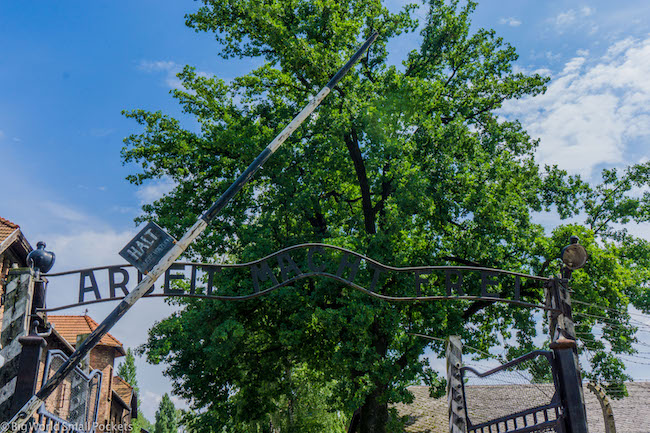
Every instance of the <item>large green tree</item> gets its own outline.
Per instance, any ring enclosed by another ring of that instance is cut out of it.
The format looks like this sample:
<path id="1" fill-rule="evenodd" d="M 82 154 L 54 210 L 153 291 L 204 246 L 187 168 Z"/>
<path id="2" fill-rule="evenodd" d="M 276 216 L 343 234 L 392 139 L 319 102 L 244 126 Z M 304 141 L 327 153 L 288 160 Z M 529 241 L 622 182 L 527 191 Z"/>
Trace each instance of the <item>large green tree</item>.
<path id="1" fill-rule="evenodd" d="M 591 255 L 588 267 L 575 273 L 575 298 L 612 308 L 605 311 L 586 304 L 575 304 L 576 313 L 584 312 L 577 329 L 589 339 L 601 334 L 607 342 L 589 372 L 598 380 L 617 383 L 625 378 L 613 353 L 631 352 L 635 334 L 625 311 L 630 300 L 642 309 L 650 307 L 647 284 L 648 242 L 629 236 L 620 223 L 649 220 L 648 195 L 636 199 L 630 192 L 648 183 L 648 165 L 605 173 L 603 185 L 593 187 L 555 167 L 539 168 L 533 157 L 537 145 L 516 120 L 500 119 L 496 112 L 504 101 L 544 92 L 546 77 L 513 72 L 516 51 L 490 30 L 469 31 L 474 2 L 430 0 L 419 49 L 406 53 L 401 67 L 387 64 L 387 41 L 417 28 L 412 5 L 394 14 L 377 0 L 218 0 L 205 2 L 185 20 L 196 31 L 213 33 L 223 57 L 252 57 L 265 60 L 263 66 L 230 81 L 199 74 L 189 65 L 179 75 L 185 89 L 173 91 L 185 112 L 198 120 L 198 130 L 162 113 L 136 110 L 125 113 L 145 129 L 125 139 L 124 161 L 141 163 L 141 170 L 128 178 L 137 184 L 165 176 L 178 185 L 162 199 L 145 206 L 143 219 L 155 219 L 178 238 L 316 92 L 373 30 L 381 34 L 359 66 L 341 81 L 312 118 L 297 131 L 186 254 L 207 261 L 219 258 L 243 263 L 300 242 L 320 242 L 346 247 L 391 265 L 471 264 L 551 276 L 559 271 L 557 256 L 571 234 L 579 236 Z M 254 426 L 253 431 L 271 431 L 270 419 L 293 401 L 296 370 L 309 369 L 311 383 L 322 387 L 330 409 L 359 413 L 359 432 L 380 433 L 391 429 L 390 404 L 412 399 L 406 387 L 428 375 L 419 359 L 428 347 L 441 352 L 441 344 L 412 336 L 414 332 L 442 337 L 459 333 L 470 346 L 482 350 L 504 344 L 511 357 L 533 348 L 538 314 L 503 304 L 461 302 L 397 304 L 375 300 L 332 281 L 310 280 L 246 302 L 182 301 L 178 313 L 154 326 L 144 350 L 152 362 L 166 361 L 177 394 L 191 401 L 198 413 L 193 428 L 217 431 L 245 431 L 242 426 Z M 531 219 L 534 213 L 551 210 L 563 217 L 585 217 L 584 224 L 564 225 L 549 233 Z M 382 293 L 401 296 L 413 281 L 390 277 L 381 282 Z M 220 293 L 250 292 L 249 281 L 225 281 L 219 287 Z M 522 299 L 543 304 L 543 289 L 524 285 Z"/>

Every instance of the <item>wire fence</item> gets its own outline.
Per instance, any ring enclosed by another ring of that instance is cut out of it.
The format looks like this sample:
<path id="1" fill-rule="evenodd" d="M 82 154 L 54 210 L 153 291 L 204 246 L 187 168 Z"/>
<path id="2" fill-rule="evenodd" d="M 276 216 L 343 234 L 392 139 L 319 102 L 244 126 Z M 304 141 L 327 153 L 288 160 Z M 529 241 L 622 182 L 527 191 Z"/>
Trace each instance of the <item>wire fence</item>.
<path id="1" fill-rule="evenodd" d="M 507 417 L 517 413 L 529 413 L 520 417 L 520 422 L 532 426 L 544 421 L 551 421 L 556 420 L 560 411 L 550 406 L 558 402 L 552 372 L 551 364 L 546 356 L 540 355 L 520 362 L 513 366 L 498 371 L 485 377 L 480 377 L 470 370 L 465 370 L 464 377 L 464 385 L 467 411 L 469 419 L 473 425 L 483 424 L 496 419 Z M 470 362 L 463 363 L 479 372 L 485 370 L 484 366 Z M 541 409 L 546 407 L 550 410 Z"/>

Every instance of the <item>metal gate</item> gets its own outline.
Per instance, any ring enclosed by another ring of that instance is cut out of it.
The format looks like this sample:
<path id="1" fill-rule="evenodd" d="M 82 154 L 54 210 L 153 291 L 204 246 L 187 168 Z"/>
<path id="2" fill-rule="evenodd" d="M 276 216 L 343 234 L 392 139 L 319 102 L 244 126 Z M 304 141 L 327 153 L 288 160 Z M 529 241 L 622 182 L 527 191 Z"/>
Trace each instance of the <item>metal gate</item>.
<path id="1" fill-rule="evenodd" d="M 97 419 L 102 377 L 102 373 L 98 369 L 87 373 L 77 366 L 63 381 L 39 409 L 35 417 L 32 430 L 33 433 L 67 432 L 74 433 L 93 433 L 97 425 Z M 50 350 L 48 353 L 43 376 L 43 384 L 53 375 L 68 358 L 61 350 Z"/>
<path id="2" fill-rule="evenodd" d="M 453 336 L 448 339 L 447 354 L 448 394 L 450 429 L 450 433 L 503 433 L 566 432 L 565 421 L 566 415 L 561 392 L 559 371 L 555 353 L 551 351 L 537 350 L 485 372 L 480 372 L 471 366 L 462 364 L 462 347 L 459 337 Z"/>

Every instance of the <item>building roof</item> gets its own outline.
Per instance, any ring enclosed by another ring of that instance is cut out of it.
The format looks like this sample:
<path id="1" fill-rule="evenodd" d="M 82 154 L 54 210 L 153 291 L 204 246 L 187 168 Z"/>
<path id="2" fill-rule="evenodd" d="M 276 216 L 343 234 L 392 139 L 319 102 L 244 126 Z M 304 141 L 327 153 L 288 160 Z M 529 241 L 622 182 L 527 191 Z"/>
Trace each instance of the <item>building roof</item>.
<path id="1" fill-rule="evenodd" d="M 466 386 L 469 417 L 475 424 L 521 410 L 523 406 L 532 407 L 531 403 L 543 394 L 548 395 L 552 394 L 552 386 L 540 384 L 534 385 L 502 385 Z M 402 404 L 395 405 L 399 415 L 408 417 L 405 432 L 416 433 L 448 433 L 449 429 L 447 413 L 447 396 L 436 399 L 429 397 L 429 388 L 425 386 L 408 387 L 414 396 L 414 400 L 410 405 Z M 650 433 L 650 382 L 633 382 L 626 384 L 629 396 L 618 400 L 610 399 L 617 433 Z M 584 393 L 589 433 L 605 433 L 605 426 L 601 406 L 595 395 L 584 385 Z"/>
<path id="2" fill-rule="evenodd" d="M 48 322 L 52 323 L 59 334 L 72 345 L 75 346 L 78 335 L 88 334 L 95 330 L 98 326 L 97 322 L 87 315 L 47 315 Z M 109 333 L 108 333 L 101 338 L 99 345 L 106 346 L 115 348 L 120 355 L 124 357 L 125 353 L 122 343 Z"/>
<path id="3" fill-rule="evenodd" d="M 132 396 L 133 394 L 133 390 L 132 386 L 119 376 L 113 376 L 113 389 L 126 404 L 130 406 Z"/>
<path id="4" fill-rule="evenodd" d="M 8 220 L 1 217 L 0 218 L 0 242 L 4 241 L 6 239 L 17 229 L 19 229 L 18 225 Z"/>
<path id="5" fill-rule="evenodd" d="M 22 233 L 18 225 L 4 218 L 0 217 L 0 254 L 11 248 L 20 262 L 25 262 L 27 254 L 33 250 L 33 249 Z M 21 266 L 25 266 L 27 263 L 20 263 Z"/>
<path id="6" fill-rule="evenodd" d="M 115 389 L 112 389 L 112 401 L 118 403 L 122 408 L 128 410 L 126 411 L 130 411 L 130 407 L 127 403 L 120 395 Z"/>
<path id="7" fill-rule="evenodd" d="M 134 391 L 133 387 L 127 382 L 119 376 L 114 376 L 112 384 L 113 391 L 127 406 L 131 413 L 132 418 L 138 418 L 138 407 L 137 396 Z"/>

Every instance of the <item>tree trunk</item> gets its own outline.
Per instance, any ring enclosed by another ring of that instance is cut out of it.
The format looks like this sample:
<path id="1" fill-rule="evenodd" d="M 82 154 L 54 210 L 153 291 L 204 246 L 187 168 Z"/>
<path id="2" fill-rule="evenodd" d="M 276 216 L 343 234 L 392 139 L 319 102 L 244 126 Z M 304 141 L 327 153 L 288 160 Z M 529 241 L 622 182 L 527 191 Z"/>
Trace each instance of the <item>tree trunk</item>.
<path id="1" fill-rule="evenodd" d="M 362 408 L 361 406 L 358 433 L 385 433 L 388 422 L 388 407 L 387 403 L 380 403 L 379 400 L 381 397 L 382 389 L 376 389 L 373 393 L 368 396 Z"/>

